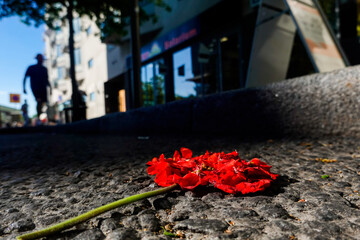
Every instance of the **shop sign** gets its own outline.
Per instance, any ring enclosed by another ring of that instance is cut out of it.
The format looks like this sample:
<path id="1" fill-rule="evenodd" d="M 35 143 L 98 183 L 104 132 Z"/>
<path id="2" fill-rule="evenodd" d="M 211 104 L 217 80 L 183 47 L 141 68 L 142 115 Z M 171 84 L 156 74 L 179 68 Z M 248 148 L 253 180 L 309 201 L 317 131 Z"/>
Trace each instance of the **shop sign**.
<path id="1" fill-rule="evenodd" d="M 197 19 L 198 18 L 194 18 L 185 23 L 179 27 L 172 30 L 166 34 L 154 41 L 148 44 L 141 48 L 141 60 L 144 61 L 149 59 L 186 41 L 198 35 L 199 33 L 199 23 Z"/>
<path id="2" fill-rule="evenodd" d="M 342 55 L 338 46 L 336 45 L 335 40 L 328 29 L 325 23 L 326 19 L 323 19 L 317 7 L 312 0 L 303 0 L 299 1 L 293 0 L 285 0 L 285 2 L 289 7 L 292 14 L 300 35 L 304 41 L 305 46 L 308 50 L 317 71 L 320 72 L 325 72 L 343 68 L 346 67 L 346 63 Z"/>

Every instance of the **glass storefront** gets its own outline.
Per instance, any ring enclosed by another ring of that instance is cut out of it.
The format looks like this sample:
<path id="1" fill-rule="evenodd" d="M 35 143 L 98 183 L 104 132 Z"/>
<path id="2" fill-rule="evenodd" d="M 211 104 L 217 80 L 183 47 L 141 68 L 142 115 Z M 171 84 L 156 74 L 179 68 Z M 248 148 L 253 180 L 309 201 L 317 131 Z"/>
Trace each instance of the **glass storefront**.
<path id="1" fill-rule="evenodd" d="M 236 89 L 243 87 L 241 83 L 240 74 L 241 67 L 240 62 L 239 39 L 238 34 L 234 34 L 208 39 L 192 44 L 192 45 L 174 53 L 173 56 L 174 82 L 174 86 L 175 100 L 195 97 L 199 97 L 215 93 Z"/>
<path id="2" fill-rule="evenodd" d="M 198 96 L 197 89 L 197 82 L 193 81 L 194 77 L 192 66 L 191 47 L 186 48 L 181 50 L 173 54 L 174 78 L 174 86 L 175 100 L 177 100 L 194 97 Z"/>
<path id="3" fill-rule="evenodd" d="M 152 106 L 158 104 L 162 104 L 166 101 L 170 101 L 205 96 L 211 94 L 237 89 L 243 87 L 240 77 L 241 65 L 239 34 L 235 33 L 205 39 L 193 43 L 182 49 L 172 53 L 164 54 L 161 58 L 148 63 L 142 66 L 141 71 L 141 77 L 143 101 L 143 106 Z M 172 66 L 164 66 L 167 64 L 172 64 Z M 165 97 L 165 93 L 170 95 Z"/>
<path id="4" fill-rule="evenodd" d="M 145 65 L 141 69 L 141 78 L 142 86 L 143 102 L 143 106 L 152 106 L 157 104 L 161 104 L 165 103 L 165 78 L 164 73 L 160 70 L 163 63 L 161 60 L 158 60 Z"/>
<path id="5" fill-rule="evenodd" d="M 222 91 L 225 91 L 242 88 L 244 86 L 241 86 L 240 71 L 241 67 L 239 54 L 240 56 L 239 45 L 239 39 L 237 34 L 232 34 L 234 35 L 224 36 L 219 39 L 219 43 L 221 54 L 221 58 L 222 80 Z"/>

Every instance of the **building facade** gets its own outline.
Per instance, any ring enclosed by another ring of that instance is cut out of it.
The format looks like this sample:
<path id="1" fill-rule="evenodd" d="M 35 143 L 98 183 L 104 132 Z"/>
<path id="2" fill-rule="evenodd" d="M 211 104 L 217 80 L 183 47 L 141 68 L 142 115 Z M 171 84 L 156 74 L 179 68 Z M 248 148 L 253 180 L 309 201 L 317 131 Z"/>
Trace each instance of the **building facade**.
<path id="1" fill-rule="evenodd" d="M 252 6 L 250 1 L 241 1 L 239 6 L 235 6 L 232 1 L 222 0 L 194 1 L 186 0 L 167 0 L 172 10 L 168 11 L 150 4 L 142 6 L 146 11 L 157 14 L 159 20 L 156 24 L 146 23 L 140 28 L 142 66 L 141 70 L 142 102 L 144 107 L 160 104 L 182 99 L 198 97 L 210 94 L 242 88 L 245 84 L 245 76 L 250 53 L 254 27 L 256 20 L 256 5 Z M 132 96 L 131 69 L 130 42 L 129 38 L 124 38 L 124 42 L 120 47 L 120 59 L 123 59 L 123 67 L 120 74 L 110 78 L 105 84 L 105 95 L 106 113 L 121 111 L 123 105 L 131 109 Z"/>
<path id="2" fill-rule="evenodd" d="M 22 115 L 21 110 L 0 105 L 0 128 L 10 127 L 14 127 L 19 125 L 17 124 L 23 123 L 23 119 Z"/>
<path id="3" fill-rule="evenodd" d="M 201 1 L 183 0 L 164 0 L 171 8 L 171 12 L 145 1 L 141 7 L 149 13 L 155 13 L 159 20 L 155 23 L 147 22 L 140 27 L 141 55 L 141 90 L 142 106 L 146 107 L 178 100 L 197 97 L 239 89 L 246 87 L 247 72 L 252 49 L 254 33 L 256 26 L 259 2 L 254 0 L 240 1 L 236 6 L 232 0 L 206 0 Z M 85 93 L 84 98 L 86 102 L 88 119 L 114 112 L 123 112 L 133 108 L 135 92 L 131 71 L 131 45 L 130 36 L 122 37 L 120 45 L 105 44 L 100 41 L 99 30 L 93 22 L 86 18 L 74 18 L 76 79 L 80 90 Z M 68 25 L 58 23 L 61 30 L 55 31 L 47 29 L 45 35 L 47 65 L 51 82 L 54 87 L 53 95 L 51 101 L 59 106 L 59 111 L 64 115 L 64 110 L 71 99 L 71 82 L 69 74 L 68 33 Z M 314 71 L 300 38 L 296 33 L 287 70 L 286 78 L 300 76 Z M 299 68 L 299 62 L 303 67 Z"/>
<path id="4" fill-rule="evenodd" d="M 239 8 L 234 8 L 232 1 L 220 0 L 194 1 L 188 0 L 166 0 L 172 10 L 169 12 L 152 4 L 146 4 L 142 7 L 150 13 L 155 13 L 158 17 L 158 22 L 154 24 L 149 22 L 141 26 L 141 54 L 142 66 L 141 70 L 142 100 L 144 107 L 170 102 L 176 100 L 195 97 L 240 88 L 244 85 L 244 72 L 246 68 L 246 59 L 249 55 L 252 35 L 251 31 L 255 16 L 248 1 L 244 1 Z M 73 23 L 74 29 L 76 77 L 79 90 L 83 92 L 87 108 L 86 114 L 87 119 L 98 117 L 108 113 L 125 111 L 131 108 L 132 81 L 131 76 L 131 45 L 129 36 L 123 38 L 120 45 L 105 44 L 101 42 L 98 29 L 94 22 L 85 17 L 80 18 L 75 16 Z M 58 30 L 46 29 L 44 36 L 46 64 L 49 74 L 49 80 L 53 87 L 53 91 L 50 101 L 50 106 L 56 106 L 61 120 L 65 122 L 65 110 L 71 103 L 72 88 L 69 72 L 70 65 L 68 44 L 69 34 L 69 25 L 65 22 L 58 22 Z M 244 37 L 243 31 L 248 32 Z"/>
<path id="5" fill-rule="evenodd" d="M 108 69 L 112 70 L 113 74 L 120 73 L 113 69 L 119 69 L 119 62 L 112 64 L 110 68 L 108 67 L 107 56 L 107 51 L 111 49 L 105 44 L 101 42 L 99 36 L 100 32 L 95 23 L 86 17 L 75 17 L 73 22 L 74 30 L 74 47 L 76 80 L 78 85 L 79 90 L 83 93 L 83 97 L 87 107 L 85 116 L 89 119 L 101 116 L 105 114 L 104 92 L 104 84 L 108 79 Z M 70 66 L 70 61 L 68 44 L 69 38 L 69 24 L 58 22 L 58 30 L 46 29 L 44 36 L 45 46 L 45 50 L 46 66 L 48 70 L 49 80 L 54 89 L 50 101 L 50 106 L 56 106 L 61 121 L 65 123 L 65 109 L 71 104 L 72 86 L 69 72 Z"/>

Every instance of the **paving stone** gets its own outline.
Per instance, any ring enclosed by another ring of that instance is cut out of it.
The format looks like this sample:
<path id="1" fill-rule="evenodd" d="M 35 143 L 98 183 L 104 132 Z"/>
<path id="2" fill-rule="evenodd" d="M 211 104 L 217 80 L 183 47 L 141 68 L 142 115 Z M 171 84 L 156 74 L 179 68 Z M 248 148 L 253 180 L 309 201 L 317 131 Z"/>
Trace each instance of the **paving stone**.
<path id="1" fill-rule="evenodd" d="M 358 138 L 327 137 L 320 139 L 291 138 L 246 140 L 228 136 L 153 136 L 147 141 L 139 141 L 136 136 L 98 135 L 36 135 L 0 135 L 0 155 L 2 159 L 0 166 L 0 239 L 14 239 L 17 235 L 39 229 L 80 214 L 107 203 L 141 192 L 159 188 L 146 173 L 146 162 L 162 153 L 172 156 L 174 150 L 184 146 L 194 150 L 194 154 L 201 154 L 208 150 L 229 152 L 235 149 L 247 160 L 256 155 L 272 166 L 272 170 L 281 176 L 267 191 L 248 195 L 233 195 L 216 190 L 211 187 L 198 188 L 193 191 L 183 191 L 178 189 L 166 194 L 147 199 L 118 208 L 95 218 L 69 231 L 52 236 L 49 240 L 72 239 L 142 239 L 146 240 L 159 239 L 168 239 L 162 232 L 161 227 L 170 226 L 172 232 L 181 231 L 184 239 L 349 239 L 357 239 L 360 234 L 360 186 L 359 182 L 360 159 L 343 157 L 360 154 Z M 329 163 L 317 161 L 316 157 L 334 158 L 342 155 L 341 161 Z M 16 151 L 10 146 L 14 140 L 21 143 Z M 321 179 L 322 174 L 330 174 L 328 179 Z M 81 173 L 76 177 L 72 176 L 77 172 Z M 75 182 L 71 179 L 81 179 Z"/>
<path id="2" fill-rule="evenodd" d="M 219 232 L 225 231 L 228 227 L 228 224 L 223 221 L 215 219 L 188 219 L 180 222 L 175 225 L 175 229 L 182 229 L 189 230 L 200 233 Z"/>
<path id="3" fill-rule="evenodd" d="M 123 208 L 119 209 L 120 212 L 126 215 L 135 215 L 144 210 L 144 209 L 148 209 L 151 208 L 151 203 L 146 199 L 144 200 L 143 200 L 136 202 L 132 204 L 127 205 Z"/>
<path id="4" fill-rule="evenodd" d="M 137 216 L 131 216 L 127 217 L 124 217 L 121 221 L 121 222 L 126 228 L 130 228 L 139 229 L 141 228 L 139 220 Z"/>
<path id="5" fill-rule="evenodd" d="M 255 228 L 251 228 L 251 227 L 249 228 L 241 228 L 235 229 L 230 233 L 230 237 L 234 238 L 243 239 L 259 239 L 260 235 L 261 234 L 259 230 Z"/>
<path id="6" fill-rule="evenodd" d="M 280 218 L 285 219 L 289 217 L 289 215 L 287 211 L 280 205 L 276 204 L 269 204 L 262 207 L 258 210 L 261 216 L 265 218 Z"/>
<path id="7" fill-rule="evenodd" d="M 35 228 L 35 224 L 33 223 L 32 219 L 21 219 L 17 221 L 13 223 L 12 223 L 6 228 L 5 228 L 4 232 L 6 233 L 10 233 L 14 231 L 15 230 L 19 231 L 17 232 L 22 232 L 32 230 Z"/>
<path id="8" fill-rule="evenodd" d="M 169 209 L 173 206 L 172 205 L 169 201 L 168 199 L 164 198 L 158 198 L 153 201 L 153 205 L 156 210 L 163 209 Z"/>
<path id="9" fill-rule="evenodd" d="M 142 228 L 152 232 L 159 230 L 159 224 L 158 220 L 155 216 L 154 214 L 142 214 L 138 217 L 139 219 L 139 221 Z"/>
<path id="10" fill-rule="evenodd" d="M 338 236 L 342 238 L 343 237 L 341 234 L 342 230 L 340 227 L 333 223 L 328 223 L 317 221 L 309 221 L 311 222 L 306 222 L 304 223 L 305 229 L 303 230 L 307 229 L 307 231 L 300 233 L 300 238 L 323 239 L 327 238 L 328 239 L 334 238 L 332 237 L 334 236 Z"/>
<path id="11" fill-rule="evenodd" d="M 137 233 L 136 230 L 131 229 L 127 228 L 119 228 L 109 234 L 105 239 L 108 240 L 136 240 L 140 239 L 140 238 Z"/>
<path id="12" fill-rule="evenodd" d="M 39 217 L 39 220 L 38 218 L 37 223 L 41 226 L 45 227 L 50 225 L 55 224 L 61 220 L 61 217 L 57 215 L 51 215 L 53 216 L 49 216 Z"/>
<path id="13" fill-rule="evenodd" d="M 224 209 L 221 209 L 220 212 L 221 216 L 228 218 L 236 219 L 253 217 L 254 216 L 258 216 L 258 213 L 255 211 L 251 209 L 242 208 L 244 209 L 238 208 L 228 208 Z"/>
<path id="14" fill-rule="evenodd" d="M 328 209 L 324 208 L 321 209 L 317 210 L 315 214 L 315 218 L 318 220 L 325 221 L 331 221 L 343 218 L 332 211 Z"/>
<path id="15" fill-rule="evenodd" d="M 184 220 L 189 218 L 189 215 L 191 211 L 186 209 L 184 210 L 180 210 L 176 211 L 170 215 L 169 219 L 171 222 Z"/>
<path id="16" fill-rule="evenodd" d="M 108 219 L 104 219 L 101 223 L 100 229 L 105 236 L 106 234 L 106 236 L 111 232 L 118 227 L 119 224 L 118 223 L 115 219 L 111 218 L 106 218 Z"/>
<path id="17" fill-rule="evenodd" d="M 98 229 L 91 229 L 89 230 L 83 231 L 83 232 L 77 235 L 72 239 L 76 240 L 101 240 L 105 238 L 105 237 L 102 232 Z"/>

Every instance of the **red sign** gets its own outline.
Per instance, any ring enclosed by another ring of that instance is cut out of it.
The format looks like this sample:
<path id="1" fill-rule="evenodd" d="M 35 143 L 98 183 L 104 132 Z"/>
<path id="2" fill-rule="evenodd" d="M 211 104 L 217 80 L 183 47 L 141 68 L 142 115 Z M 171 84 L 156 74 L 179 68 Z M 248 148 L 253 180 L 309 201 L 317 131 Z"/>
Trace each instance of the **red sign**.
<path id="1" fill-rule="evenodd" d="M 20 94 L 10 94 L 10 102 L 13 103 L 20 103 Z"/>

